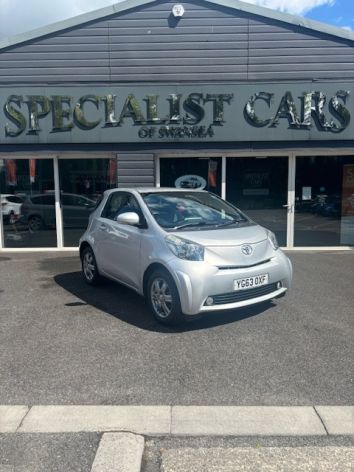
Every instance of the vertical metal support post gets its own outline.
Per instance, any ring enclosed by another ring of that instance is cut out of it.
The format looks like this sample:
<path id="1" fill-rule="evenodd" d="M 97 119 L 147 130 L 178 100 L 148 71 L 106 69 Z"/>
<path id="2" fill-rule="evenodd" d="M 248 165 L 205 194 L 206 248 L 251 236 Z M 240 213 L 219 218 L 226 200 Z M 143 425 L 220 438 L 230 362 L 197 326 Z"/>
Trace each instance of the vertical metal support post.
<path id="1" fill-rule="evenodd" d="M 221 175 L 222 173 L 221 191 L 221 197 L 222 199 L 226 200 L 226 164 L 227 166 L 226 157 L 224 156 L 222 156 L 222 168 Z"/>
<path id="2" fill-rule="evenodd" d="M 287 248 L 292 249 L 294 246 L 294 224 L 295 202 L 295 185 L 296 163 L 296 158 L 295 153 L 290 153 L 288 161 L 288 198 L 287 205 L 288 203 L 287 212 Z"/>
<path id="3" fill-rule="evenodd" d="M 55 197 L 55 207 L 56 223 L 57 245 L 58 249 L 63 249 L 63 232 L 62 215 L 62 211 L 60 199 L 60 189 L 59 168 L 58 157 L 56 156 L 53 161 L 54 167 L 54 175 Z"/>
<path id="4" fill-rule="evenodd" d="M 3 217 L 1 203 L 0 206 L 0 251 L 4 246 L 4 234 L 3 221 Z M 1 192 L 0 190 L 0 194 L 1 196 Z"/>
<path id="5" fill-rule="evenodd" d="M 158 189 L 160 186 L 160 157 L 156 155 L 155 156 L 155 185 Z"/>

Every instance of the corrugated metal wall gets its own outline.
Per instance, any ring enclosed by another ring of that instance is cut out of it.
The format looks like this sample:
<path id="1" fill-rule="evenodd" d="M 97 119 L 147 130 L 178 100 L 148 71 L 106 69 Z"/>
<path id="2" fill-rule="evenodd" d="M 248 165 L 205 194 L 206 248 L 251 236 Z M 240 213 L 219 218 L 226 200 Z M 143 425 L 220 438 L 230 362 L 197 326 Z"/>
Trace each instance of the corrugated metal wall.
<path id="1" fill-rule="evenodd" d="M 126 187 L 149 186 L 155 186 L 155 175 L 154 171 L 155 167 L 154 158 L 154 154 L 142 153 L 118 153 L 118 179 L 117 183 L 118 187 Z"/>
<path id="2" fill-rule="evenodd" d="M 354 43 L 349 41 L 265 18 L 217 6 L 208 2 L 184 1 L 185 14 L 177 23 L 170 13 L 175 2 L 158 2 L 82 26 L 0 51 L 0 83 L 30 83 L 34 84 L 59 83 L 122 82 L 241 81 L 254 80 L 259 81 L 325 79 L 354 79 Z"/>

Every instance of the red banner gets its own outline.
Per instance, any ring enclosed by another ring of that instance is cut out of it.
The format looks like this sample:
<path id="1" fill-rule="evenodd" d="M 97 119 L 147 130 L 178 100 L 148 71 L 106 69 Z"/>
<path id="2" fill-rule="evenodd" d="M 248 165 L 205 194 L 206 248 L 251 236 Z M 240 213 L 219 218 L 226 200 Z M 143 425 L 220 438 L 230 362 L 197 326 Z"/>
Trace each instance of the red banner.
<path id="1" fill-rule="evenodd" d="M 11 159 L 5 159 L 6 173 L 6 181 L 8 186 L 16 186 L 17 184 L 17 174 L 16 161 Z"/>
<path id="2" fill-rule="evenodd" d="M 209 160 L 208 167 L 208 187 L 212 187 L 216 188 L 217 186 L 217 166 L 218 164 L 216 160 Z"/>
<path id="3" fill-rule="evenodd" d="M 117 185 L 117 163 L 116 158 L 111 158 L 109 161 L 107 174 L 107 178 L 109 186 L 113 186 L 116 187 Z"/>
<path id="4" fill-rule="evenodd" d="M 30 179 L 30 183 L 34 183 L 35 182 L 36 172 L 36 160 L 34 159 L 29 159 L 29 167 Z"/>

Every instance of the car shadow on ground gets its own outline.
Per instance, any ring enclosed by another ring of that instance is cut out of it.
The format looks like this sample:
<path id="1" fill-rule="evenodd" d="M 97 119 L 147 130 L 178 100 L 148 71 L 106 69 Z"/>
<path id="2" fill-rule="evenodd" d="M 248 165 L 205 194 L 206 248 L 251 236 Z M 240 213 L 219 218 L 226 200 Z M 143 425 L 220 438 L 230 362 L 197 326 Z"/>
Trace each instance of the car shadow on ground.
<path id="1" fill-rule="evenodd" d="M 81 276 L 81 272 L 76 271 L 55 275 L 54 280 L 58 285 L 82 301 L 69 302 L 65 305 L 72 308 L 87 305 L 92 306 L 100 310 L 125 322 L 145 330 L 164 333 L 178 333 L 182 332 L 200 330 L 231 323 L 262 314 L 275 304 L 271 301 L 240 309 L 227 311 L 220 311 L 203 314 L 203 316 L 190 318 L 176 326 L 165 326 L 157 322 L 152 315 L 146 305 L 144 298 L 140 296 L 133 291 L 117 283 L 107 280 L 97 287 L 91 287 L 84 283 Z"/>

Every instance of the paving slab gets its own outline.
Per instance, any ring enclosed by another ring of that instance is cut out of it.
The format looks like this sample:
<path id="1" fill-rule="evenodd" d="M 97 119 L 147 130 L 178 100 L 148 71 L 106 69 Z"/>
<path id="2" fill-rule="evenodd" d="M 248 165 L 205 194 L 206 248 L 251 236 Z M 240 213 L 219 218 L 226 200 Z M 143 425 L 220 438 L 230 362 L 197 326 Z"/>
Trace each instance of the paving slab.
<path id="1" fill-rule="evenodd" d="M 0 405 L 0 433 L 8 433 L 15 432 L 21 423 L 28 411 L 28 407 L 21 405 Z"/>
<path id="2" fill-rule="evenodd" d="M 89 405 L 79 406 L 68 405 L 64 406 L 49 405 L 51 406 L 36 406 L 32 407 L 19 430 L 21 432 L 92 432 L 127 431 L 142 434 L 152 435 L 169 434 L 170 430 L 170 406 L 93 406 Z"/>
<path id="3" fill-rule="evenodd" d="M 240 407 L 236 406 L 224 407 L 198 406 L 194 407 L 174 406 L 172 410 L 171 434 L 180 435 L 194 435 L 198 436 L 205 435 L 232 435 L 236 436 L 241 435 L 247 436 L 250 435 L 299 435 L 303 436 L 310 435 L 325 435 L 326 432 L 321 421 L 312 407 Z"/>
<path id="4" fill-rule="evenodd" d="M 354 435 L 354 406 L 316 406 L 316 409 L 321 418 L 324 423 L 327 430 L 329 434 L 342 435 Z"/>
<path id="5" fill-rule="evenodd" d="M 162 454 L 161 472 L 352 472 L 352 466 L 354 462 L 354 447 L 270 447 L 260 448 L 240 447 L 238 448 L 203 448 L 197 449 L 189 448 L 165 450 Z"/>
<path id="6" fill-rule="evenodd" d="M 102 438 L 92 467 L 91 472 L 140 472 L 143 453 L 144 451 L 144 437 L 130 433 L 105 433 Z"/>

